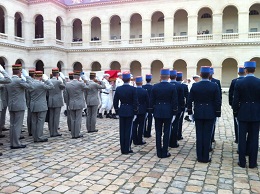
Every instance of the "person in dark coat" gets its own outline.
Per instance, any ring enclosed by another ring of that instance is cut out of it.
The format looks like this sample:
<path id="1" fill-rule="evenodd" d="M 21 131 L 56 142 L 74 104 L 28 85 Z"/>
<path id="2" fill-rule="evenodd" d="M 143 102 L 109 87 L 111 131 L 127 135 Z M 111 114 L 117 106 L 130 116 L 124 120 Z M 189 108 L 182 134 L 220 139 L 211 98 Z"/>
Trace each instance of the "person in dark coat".
<path id="1" fill-rule="evenodd" d="M 171 156 L 171 155 L 168 151 L 171 126 L 171 125 L 174 121 L 177 113 L 178 111 L 178 96 L 177 92 L 176 87 L 168 82 L 170 71 L 169 69 L 161 69 L 160 75 L 161 81 L 161 82 L 154 85 L 151 92 L 151 100 L 150 105 L 153 109 L 153 113 L 155 120 L 156 142 L 156 146 L 157 156 L 160 158 L 166 158 Z M 163 137 L 163 143 L 162 140 L 162 135 Z"/>
<path id="2" fill-rule="evenodd" d="M 149 103 L 149 99 L 148 92 L 143 88 L 142 87 L 142 77 L 140 76 L 138 77 L 136 77 L 136 83 L 137 87 L 136 87 L 138 99 L 138 112 L 137 117 L 133 123 L 133 132 L 132 136 L 133 142 L 135 145 L 143 145 L 147 142 L 143 141 L 144 127 L 145 119 L 148 111 Z"/>
<path id="3" fill-rule="evenodd" d="M 234 93 L 234 89 L 236 81 L 244 78 L 245 74 L 244 67 L 239 67 L 238 70 L 238 75 L 239 77 L 232 80 L 230 85 L 229 92 L 229 104 L 231 107 L 232 108 L 233 97 Z M 238 125 L 236 120 L 234 116 L 234 125 L 235 139 L 235 143 L 238 143 Z"/>
<path id="4" fill-rule="evenodd" d="M 117 115 L 119 115 L 119 124 L 120 144 L 121 152 L 122 154 L 126 154 L 133 153 L 131 146 L 132 136 L 131 138 L 133 120 L 135 120 L 136 116 L 138 113 L 138 101 L 137 92 L 135 87 L 129 85 L 130 80 L 131 76 L 130 77 L 130 72 L 123 72 L 122 76 L 124 83 L 122 86 L 117 87 L 115 93 L 113 101 L 113 105 Z M 120 108 L 119 105 L 119 100 L 120 102 Z"/>
<path id="5" fill-rule="evenodd" d="M 147 116 L 145 120 L 144 133 L 144 137 L 148 138 L 151 137 L 151 132 L 152 124 L 153 116 L 151 112 L 151 109 L 148 108 L 148 112 Z M 146 74 L 146 84 L 142 86 L 145 90 L 147 90 L 149 97 L 149 101 L 150 99 L 151 92 L 153 85 L 151 83 L 152 78 L 152 74 Z"/>
<path id="6" fill-rule="evenodd" d="M 184 117 L 185 109 L 186 107 L 187 109 L 187 102 L 189 93 L 188 88 L 188 86 L 184 83 L 182 83 L 182 81 L 183 73 L 181 72 L 177 72 L 177 74 L 176 81 L 181 84 L 181 85 L 183 89 L 185 101 L 185 107 L 183 110 L 182 108 L 179 118 L 178 129 L 177 134 L 177 138 L 178 140 L 182 140 L 183 139 L 182 132 L 183 119 Z"/>
<path id="7" fill-rule="evenodd" d="M 209 154 L 211 143 L 212 127 L 216 117 L 220 117 L 221 111 L 220 112 L 221 106 L 221 101 L 218 87 L 216 84 L 209 81 L 210 71 L 210 67 L 206 66 L 202 66 L 200 71 L 202 79 L 201 81 L 193 85 L 190 91 L 188 102 L 188 114 L 193 116 L 195 121 L 196 133 L 196 148 L 197 158 L 198 162 L 207 163 L 211 161 Z M 194 114 L 193 112 L 194 109 Z"/>
<path id="8" fill-rule="evenodd" d="M 170 73 L 170 79 L 171 79 L 170 83 L 175 86 L 178 94 L 178 113 L 176 114 L 176 118 L 172 124 L 171 131 L 169 147 L 174 148 L 180 147 L 179 146 L 177 139 L 178 139 L 177 137 L 179 126 L 179 120 L 181 115 L 185 110 L 185 104 L 184 93 L 182 84 L 178 83 L 176 80 L 177 75 L 177 71 L 175 70 L 171 70 Z"/>
<path id="9" fill-rule="evenodd" d="M 210 69 L 210 78 L 209 78 L 211 82 L 215 83 L 215 85 L 216 83 L 219 89 L 219 93 L 221 101 L 222 104 L 222 90 L 220 80 L 219 80 L 215 78 L 213 78 L 214 70 L 214 69 L 212 66 Z M 215 119 L 212 130 L 213 131 L 211 139 L 211 142 L 215 142 L 215 132 L 216 118 Z M 212 151 L 212 147 L 211 145 L 211 149 Z"/>
<path id="10" fill-rule="evenodd" d="M 256 66 L 256 61 L 246 61 L 244 65 L 246 75 L 245 78 L 236 81 L 234 92 L 234 96 L 232 104 L 233 111 L 234 115 L 238 121 L 238 130 L 239 134 L 238 138 L 239 158 L 238 165 L 244 169 L 246 165 L 246 149 L 250 150 L 249 155 L 249 168 L 253 168 L 257 167 L 257 159 L 259 143 L 259 137 L 260 115 L 260 79 L 255 77 L 254 74 Z M 248 145 L 246 142 L 248 136 Z"/>

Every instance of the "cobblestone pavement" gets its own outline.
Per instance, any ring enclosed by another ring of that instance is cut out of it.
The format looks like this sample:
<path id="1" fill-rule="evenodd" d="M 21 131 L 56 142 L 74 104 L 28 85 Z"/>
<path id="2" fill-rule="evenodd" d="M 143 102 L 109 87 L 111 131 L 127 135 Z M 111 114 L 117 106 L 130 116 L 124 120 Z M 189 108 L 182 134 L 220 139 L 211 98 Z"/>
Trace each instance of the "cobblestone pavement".
<path id="1" fill-rule="evenodd" d="M 140 146 L 132 146 L 134 153 L 129 155 L 121 155 L 119 149 L 118 120 L 112 119 L 98 119 L 97 124 L 98 133 L 86 134 L 85 119 L 83 116 L 82 131 L 84 138 L 80 139 L 72 139 L 68 131 L 66 123 L 66 117 L 62 114 L 61 119 L 60 130 L 63 135 L 62 137 L 49 138 L 49 142 L 43 143 L 33 143 L 32 137 L 28 137 L 26 132 L 23 133 L 25 140 L 21 140 L 24 144 L 28 144 L 26 149 L 10 150 L 10 145 L 7 138 L 0 139 L 5 145 L 0 147 L 4 155 L 0 157 L 0 193 L 41 193 L 50 194 L 63 193 L 70 194 L 85 193 L 89 194 L 94 193 L 102 193 L 106 194 L 115 193 L 135 193 L 139 194 L 148 193 L 172 193 L 176 194 L 181 193 L 217 193 L 221 194 L 236 193 L 246 194 L 255 193 L 260 193 L 260 182 L 259 174 L 260 168 L 251 169 L 247 168 L 243 169 L 237 166 L 238 156 L 236 152 L 238 145 L 234 143 L 233 132 L 233 124 L 232 113 L 227 101 L 227 95 L 223 94 L 222 116 L 217 124 L 215 137 L 216 141 L 212 155 L 212 162 L 208 164 L 200 163 L 196 162 L 195 136 L 194 123 L 184 122 L 183 131 L 184 140 L 179 141 L 180 148 L 170 149 L 171 157 L 164 159 L 156 158 L 154 128 L 152 138 L 146 139 L 147 144 Z M 47 126 L 45 123 L 44 133 L 48 136 Z M 3 133 L 8 136 L 8 131 Z"/>

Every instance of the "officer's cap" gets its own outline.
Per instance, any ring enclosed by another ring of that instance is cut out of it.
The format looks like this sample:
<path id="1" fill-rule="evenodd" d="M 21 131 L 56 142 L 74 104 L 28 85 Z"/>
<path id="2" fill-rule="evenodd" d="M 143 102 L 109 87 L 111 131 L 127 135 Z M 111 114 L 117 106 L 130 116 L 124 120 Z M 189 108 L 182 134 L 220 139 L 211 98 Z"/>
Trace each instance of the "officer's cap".
<path id="1" fill-rule="evenodd" d="M 104 77 L 110 77 L 110 74 L 107 74 L 107 73 L 102 76 Z"/>
<path id="2" fill-rule="evenodd" d="M 142 81 L 142 77 L 141 76 L 137 76 L 136 79 L 136 83 L 141 83 Z"/>
<path id="3" fill-rule="evenodd" d="M 211 73 L 211 68 L 208 66 L 201 66 L 200 71 L 202 73 Z"/>
<path id="4" fill-rule="evenodd" d="M 238 69 L 238 73 L 244 73 L 244 67 L 239 67 Z"/>
<path id="5" fill-rule="evenodd" d="M 94 76 L 95 78 L 96 74 L 95 72 L 94 72 L 90 72 L 90 76 Z"/>
<path id="6" fill-rule="evenodd" d="M 161 75 L 170 75 L 170 70 L 168 69 L 161 69 L 160 72 Z"/>
<path id="7" fill-rule="evenodd" d="M 42 77 L 43 73 L 42 71 L 35 71 L 35 77 Z"/>
<path id="8" fill-rule="evenodd" d="M 198 75 L 193 75 L 192 78 L 200 78 L 200 76 Z"/>
<path id="9" fill-rule="evenodd" d="M 69 72 L 69 76 L 73 76 L 74 74 L 74 72 Z"/>
<path id="10" fill-rule="evenodd" d="M 152 79 L 152 74 L 146 74 L 146 79 Z"/>
<path id="11" fill-rule="evenodd" d="M 256 62 L 254 61 L 248 61 L 244 62 L 244 68 L 256 68 Z"/>
<path id="12" fill-rule="evenodd" d="M 210 67 L 210 73 L 211 75 L 214 74 L 214 68 L 212 67 Z"/>
<path id="13" fill-rule="evenodd" d="M 12 70 L 21 70 L 22 69 L 22 65 L 20 64 L 15 64 L 13 65 L 12 66 Z"/>
<path id="14" fill-rule="evenodd" d="M 29 69 L 29 73 L 31 74 L 35 73 L 35 69 Z"/>
<path id="15" fill-rule="evenodd" d="M 182 77 L 183 75 L 183 73 L 181 72 L 177 72 L 177 77 Z"/>
<path id="16" fill-rule="evenodd" d="M 52 73 L 59 73 L 59 68 L 53 68 L 52 71 Z"/>
<path id="17" fill-rule="evenodd" d="M 122 77 L 123 79 L 127 79 L 131 78 L 131 76 L 130 72 L 126 71 L 127 72 L 123 72 Z"/>
<path id="18" fill-rule="evenodd" d="M 80 76 L 81 71 L 74 71 L 74 75 Z"/>
<path id="19" fill-rule="evenodd" d="M 170 72 L 170 76 L 177 76 L 177 70 L 171 70 Z"/>

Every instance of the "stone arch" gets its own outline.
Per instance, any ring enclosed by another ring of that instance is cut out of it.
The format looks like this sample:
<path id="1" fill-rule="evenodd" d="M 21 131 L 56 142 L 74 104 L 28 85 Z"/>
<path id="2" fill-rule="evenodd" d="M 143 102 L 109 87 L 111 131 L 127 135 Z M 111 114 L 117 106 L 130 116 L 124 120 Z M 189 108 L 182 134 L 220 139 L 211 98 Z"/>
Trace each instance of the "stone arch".
<path id="1" fill-rule="evenodd" d="M 36 60 L 35 66 L 35 70 L 38 71 L 43 71 L 44 74 L 44 64 L 42 60 L 38 60 L 37 62 Z"/>
<path id="2" fill-rule="evenodd" d="M 91 19 L 91 41 L 96 41 L 101 40 L 101 19 L 99 17 L 95 17 Z"/>
<path id="3" fill-rule="evenodd" d="M 110 65 L 110 70 L 121 70 L 121 66 L 119 62 L 117 61 L 113 61 Z"/>
<path id="4" fill-rule="evenodd" d="M 173 65 L 173 69 L 179 71 L 183 73 L 183 79 L 187 78 L 187 64 L 184 60 L 180 59 L 179 59 L 175 61 Z"/>
<path id="5" fill-rule="evenodd" d="M 197 74 L 199 75 L 200 74 L 200 70 L 201 66 L 212 66 L 212 64 L 210 60 L 205 58 L 200 60 L 199 60 L 197 64 Z"/>
<path id="6" fill-rule="evenodd" d="M 73 71 L 76 72 L 74 71 L 78 71 L 82 72 L 83 71 L 83 67 L 81 63 L 79 62 L 75 62 L 73 65 Z"/>
<path id="7" fill-rule="evenodd" d="M 15 24 L 14 28 L 15 26 L 14 33 L 16 34 L 13 34 L 17 37 L 23 37 L 23 32 L 22 34 L 23 30 L 23 26 L 22 23 L 23 19 L 23 15 L 19 12 L 17 12 L 15 13 L 14 26 Z"/>
<path id="8" fill-rule="evenodd" d="M 91 66 L 91 71 L 101 71 L 101 64 L 97 61 L 96 61 L 92 63 Z"/>
<path id="9" fill-rule="evenodd" d="M 43 16 L 39 14 L 39 16 L 38 14 L 35 18 L 35 38 L 44 38 L 44 20 Z"/>
<path id="10" fill-rule="evenodd" d="M 130 70 L 131 74 L 135 77 L 138 76 L 142 76 L 141 65 L 141 63 L 140 62 L 135 60 L 136 61 L 132 61 L 130 65 Z"/>
<path id="11" fill-rule="evenodd" d="M 151 64 L 151 73 L 153 76 L 153 80 L 152 78 L 153 83 L 155 83 L 160 81 L 160 71 L 163 67 L 163 65 L 162 61 L 158 60 L 154 60 Z"/>
<path id="12" fill-rule="evenodd" d="M 6 69 L 8 65 L 8 62 L 6 58 L 2 56 L 0 58 L 0 66 L 1 64 L 3 68 Z"/>
<path id="13" fill-rule="evenodd" d="M 222 74 L 221 83 L 222 87 L 229 87 L 232 80 L 233 79 L 237 77 L 237 72 L 238 64 L 236 60 L 232 58 L 229 58 L 225 59 L 222 63 Z"/>
<path id="14" fill-rule="evenodd" d="M 164 37 L 164 15 L 161 11 L 157 11 L 153 13 L 151 19 L 151 37 Z"/>

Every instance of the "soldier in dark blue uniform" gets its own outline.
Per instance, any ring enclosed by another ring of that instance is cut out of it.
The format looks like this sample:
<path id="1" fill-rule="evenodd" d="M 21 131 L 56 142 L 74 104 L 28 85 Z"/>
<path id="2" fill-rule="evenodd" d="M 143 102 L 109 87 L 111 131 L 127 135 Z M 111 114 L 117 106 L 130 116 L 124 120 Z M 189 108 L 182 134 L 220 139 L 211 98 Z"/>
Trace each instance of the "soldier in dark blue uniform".
<path id="1" fill-rule="evenodd" d="M 113 101 L 113 105 L 117 115 L 119 115 L 120 140 L 121 153 L 123 154 L 134 153 L 131 149 L 131 142 L 132 126 L 133 120 L 136 116 L 138 112 L 138 103 L 137 92 L 135 87 L 129 85 L 130 79 L 130 72 L 126 72 L 122 74 L 122 76 L 124 83 L 122 86 L 117 87 L 115 93 Z M 119 108 L 119 100 L 121 104 Z"/>
<path id="2" fill-rule="evenodd" d="M 195 121 L 196 133 L 196 146 L 197 158 L 198 162 L 207 163 L 211 161 L 209 157 L 209 152 L 211 144 L 212 127 L 216 117 L 220 117 L 221 101 L 218 87 L 216 84 L 209 81 L 210 71 L 210 67 L 206 66 L 202 66 L 200 72 L 201 70 L 201 75 L 202 79 L 201 81 L 193 85 L 190 91 L 188 103 L 188 114 L 191 115 L 193 114 L 193 110 L 194 108 L 194 113 L 193 117 Z"/>
<path id="3" fill-rule="evenodd" d="M 220 98 L 222 102 L 222 91 L 221 87 L 220 80 L 213 78 L 214 70 L 214 69 L 212 66 L 210 69 L 210 78 L 209 78 L 211 82 L 212 82 L 218 85 Z M 215 134 L 215 130 L 216 118 L 215 119 L 212 130 L 213 130 L 212 136 L 211 138 L 211 142 L 215 142 L 215 137 L 214 139 Z M 211 149 L 212 151 L 212 146 Z"/>
<path id="4" fill-rule="evenodd" d="M 162 69 L 161 72 L 161 82 L 157 84 L 154 85 L 152 90 L 151 93 L 151 106 L 153 109 L 153 113 L 155 120 L 156 142 L 157 157 L 162 158 L 170 157 L 171 155 L 168 151 L 171 123 L 173 122 L 178 111 L 178 97 L 176 87 L 168 82 L 170 71 L 169 69 Z M 163 136 L 163 145 L 162 142 L 162 132 L 164 133 Z"/>
<path id="5" fill-rule="evenodd" d="M 138 112 L 137 117 L 133 123 L 133 136 L 132 134 L 133 143 L 136 145 L 143 145 L 147 142 L 143 141 L 144 128 L 145 118 L 148 111 L 149 103 L 149 99 L 148 92 L 144 89 L 142 87 L 142 77 L 140 76 L 138 77 L 136 77 L 136 83 L 137 87 L 136 87 L 138 99 Z"/>
<path id="6" fill-rule="evenodd" d="M 181 84 L 181 85 L 183 89 L 185 101 L 185 107 L 187 107 L 188 95 L 189 95 L 188 86 L 185 84 L 180 82 L 182 82 L 183 73 L 181 72 L 177 72 L 177 74 L 176 81 Z M 183 121 L 185 110 L 186 109 L 182 109 L 181 114 L 180 112 L 178 127 L 177 138 L 178 140 L 182 140 L 183 139 L 182 134 L 182 129 Z"/>
<path id="7" fill-rule="evenodd" d="M 243 79 L 245 75 L 244 68 L 245 67 L 239 67 L 238 69 L 238 73 L 239 77 L 232 80 L 231 83 L 229 90 L 229 104 L 232 108 L 233 97 L 235 84 L 237 80 Z M 238 125 L 236 120 L 234 116 L 234 125 L 235 139 L 235 143 L 238 143 Z"/>
<path id="8" fill-rule="evenodd" d="M 249 168 L 253 168 L 257 167 L 257 159 L 259 143 L 259 137 L 260 115 L 260 79 L 255 77 L 254 74 L 256 66 L 256 61 L 249 61 L 244 63 L 245 72 L 246 74 L 245 78 L 236 81 L 234 92 L 233 104 L 232 106 L 234 114 L 238 121 L 238 128 L 239 134 L 238 138 L 239 156 L 239 160 L 238 165 L 244 169 L 246 165 L 246 150 L 248 149 L 250 150 L 249 155 Z M 247 145 L 246 143 L 247 134 L 249 143 Z M 246 147 L 249 146 L 249 148 Z"/>
<path id="9" fill-rule="evenodd" d="M 147 138 L 151 137 L 151 131 L 153 116 L 150 109 L 148 109 L 148 113 L 147 117 L 145 121 L 144 132 L 144 137 L 148 137 Z M 152 74 L 147 74 L 146 77 L 146 82 L 148 82 L 144 85 L 142 87 L 147 90 L 149 97 L 150 100 L 151 91 L 153 86 L 151 83 L 152 78 Z"/>
<path id="10" fill-rule="evenodd" d="M 171 79 L 170 83 L 175 86 L 178 94 L 178 112 L 174 121 L 172 124 L 171 131 L 169 147 L 174 148 L 180 147 L 179 146 L 177 139 L 177 133 L 179 128 L 178 123 L 179 125 L 179 120 L 181 113 L 185 111 L 185 107 L 184 94 L 183 88 L 181 84 L 176 81 L 177 73 L 177 71 L 175 70 L 171 70 L 170 73 L 170 79 Z"/>

